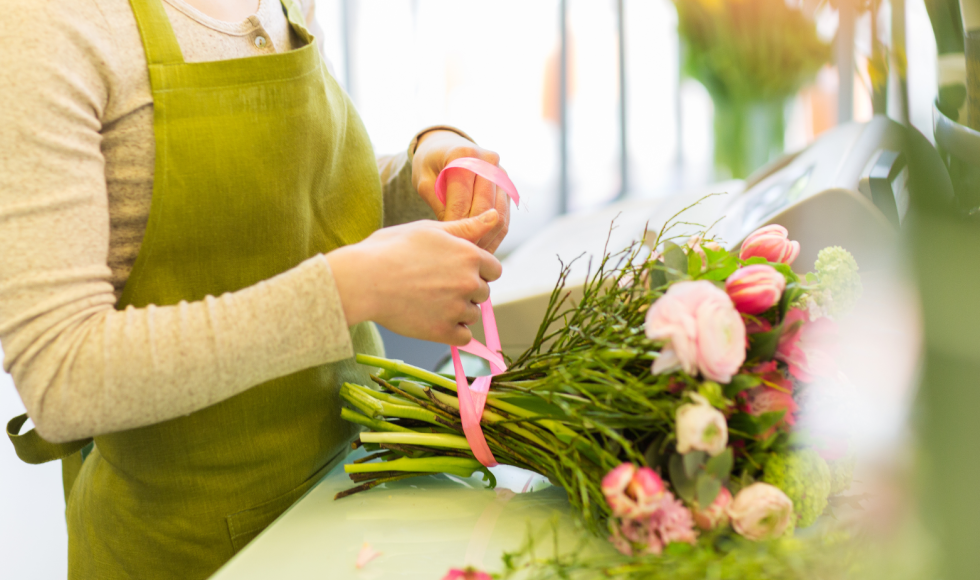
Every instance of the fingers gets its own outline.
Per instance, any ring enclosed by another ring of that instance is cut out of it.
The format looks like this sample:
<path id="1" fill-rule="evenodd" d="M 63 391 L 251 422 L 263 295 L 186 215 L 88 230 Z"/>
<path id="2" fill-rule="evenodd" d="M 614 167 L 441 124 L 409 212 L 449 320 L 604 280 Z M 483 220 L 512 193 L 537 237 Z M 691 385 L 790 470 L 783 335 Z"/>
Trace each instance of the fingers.
<path id="1" fill-rule="evenodd" d="M 479 269 L 480 277 L 488 282 L 498 280 L 502 273 L 502 264 L 489 252 L 481 250 L 481 257 Z"/>
<path id="2" fill-rule="evenodd" d="M 477 243 L 480 247 L 492 253 L 494 253 L 502 242 L 508 232 L 511 209 L 511 199 L 501 190 L 497 190 L 496 209 L 500 217 L 495 227 Z"/>
<path id="3" fill-rule="evenodd" d="M 469 328 L 463 325 L 457 325 L 449 334 L 446 338 L 446 343 L 455 346 L 464 346 L 470 342 L 472 338 L 472 333 Z"/>
<path id="4" fill-rule="evenodd" d="M 477 176 L 469 171 L 455 170 L 447 172 L 446 178 L 446 209 L 441 221 L 457 220 L 469 217 L 473 199 L 473 194 Z"/>
<path id="5" fill-rule="evenodd" d="M 492 230 L 497 224 L 499 220 L 499 213 L 495 210 L 489 210 L 477 216 L 453 221 L 448 221 L 439 222 L 439 227 L 448 233 L 454 236 L 471 242 L 475 244 Z"/>

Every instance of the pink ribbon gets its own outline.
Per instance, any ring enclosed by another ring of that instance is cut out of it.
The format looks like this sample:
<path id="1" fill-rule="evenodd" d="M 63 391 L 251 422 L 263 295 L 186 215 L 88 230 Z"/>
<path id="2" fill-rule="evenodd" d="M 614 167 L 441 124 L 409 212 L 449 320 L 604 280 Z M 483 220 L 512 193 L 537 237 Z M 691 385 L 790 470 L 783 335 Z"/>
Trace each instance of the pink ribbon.
<path id="1" fill-rule="evenodd" d="M 489 299 L 480 306 L 486 340 L 486 346 L 473 338 L 466 346 L 451 348 L 460 407 L 461 421 L 466 438 L 476 459 L 485 466 L 490 467 L 498 465 L 485 439 L 480 422 L 487 398 L 492 377 L 505 371 L 506 366 L 501 354 L 501 344 L 491 303 Z M 490 181 L 505 190 L 515 204 L 519 204 L 519 195 L 514 185 L 504 171 L 498 167 L 481 160 L 473 158 L 460 158 L 447 164 L 437 178 L 435 185 L 435 193 L 441 202 L 446 203 L 446 178 L 448 171 L 456 169 L 465 169 Z M 492 375 L 477 377 L 471 386 L 468 382 L 459 354 L 459 349 L 489 361 Z"/>

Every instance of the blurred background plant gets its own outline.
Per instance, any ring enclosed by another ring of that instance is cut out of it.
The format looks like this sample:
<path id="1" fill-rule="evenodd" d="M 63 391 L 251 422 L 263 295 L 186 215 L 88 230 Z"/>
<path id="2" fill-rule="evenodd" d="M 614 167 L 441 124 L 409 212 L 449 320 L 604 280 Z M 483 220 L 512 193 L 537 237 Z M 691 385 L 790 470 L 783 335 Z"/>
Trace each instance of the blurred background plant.
<path id="1" fill-rule="evenodd" d="M 805 84 L 813 80 L 817 71 L 831 59 L 831 45 L 819 37 L 813 15 L 802 2 L 779 0 L 674 0 L 678 15 L 678 30 L 684 46 L 683 70 L 685 74 L 703 83 L 714 103 L 715 163 L 718 171 L 741 179 L 783 151 L 786 101 Z"/>

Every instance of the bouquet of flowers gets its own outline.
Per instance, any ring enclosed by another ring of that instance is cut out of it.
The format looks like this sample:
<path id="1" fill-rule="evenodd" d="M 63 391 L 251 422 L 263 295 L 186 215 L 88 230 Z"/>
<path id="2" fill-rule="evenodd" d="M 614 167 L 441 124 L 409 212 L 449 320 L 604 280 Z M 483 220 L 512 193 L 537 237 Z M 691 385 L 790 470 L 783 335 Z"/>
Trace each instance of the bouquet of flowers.
<path id="1" fill-rule="evenodd" d="M 836 377 L 832 348 L 837 318 L 852 306 L 862 291 L 855 261 L 847 251 L 837 246 L 820 251 L 815 272 L 800 276 L 790 268 L 801 248 L 780 225 L 770 225 L 753 232 L 735 252 L 699 235 L 679 245 L 662 230 L 650 250 L 638 243 L 604 258 L 585 284 L 582 298 L 573 304 L 564 288 L 569 269 L 563 271 L 533 346 L 493 377 L 479 425 L 494 460 L 538 472 L 563 489 L 586 526 L 628 556 L 658 554 L 675 544 L 714 544 L 719 536 L 751 542 L 783 537 L 812 524 L 827 509 L 829 498 L 848 489 L 855 460 L 840 446 L 794 428 L 810 391 L 820 388 L 819 377 Z M 454 379 L 394 360 L 361 355 L 358 362 L 380 369 L 371 385 L 344 384 L 340 393 L 351 407 L 342 409 L 342 418 L 366 427 L 358 443 L 372 453 L 344 467 L 357 486 L 339 494 L 338 498 L 398 479 L 439 472 L 468 477 L 481 470 L 493 485 L 493 475 L 472 449 L 462 424 L 460 388 Z"/>

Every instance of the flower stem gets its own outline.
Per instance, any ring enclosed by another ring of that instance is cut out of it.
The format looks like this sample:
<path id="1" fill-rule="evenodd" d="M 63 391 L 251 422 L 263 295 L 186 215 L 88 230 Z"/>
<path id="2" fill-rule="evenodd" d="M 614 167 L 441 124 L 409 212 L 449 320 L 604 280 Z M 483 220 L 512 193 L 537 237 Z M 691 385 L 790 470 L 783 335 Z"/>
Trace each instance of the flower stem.
<path id="1" fill-rule="evenodd" d="M 473 472 L 483 468 L 479 461 L 470 458 L 450 457 L 427 457 L 423 458 L 401 458 L 389 461 L 355 464 L 346 464 L 344 468 L 346 473 L 400 472 L 448 473 L 462 477 L 470 477 Z"/>
<path id="2" fill-rule="evenodd" d="M 406 432 L 372 433 L 363 431 L 360 435 L 360 440 L 364 443 L 388 443 L 414 445 L 418 445 L 430 447 L 470 450 L 470 447 L 465 437 L 455 435 L 445 434 Z"/>

